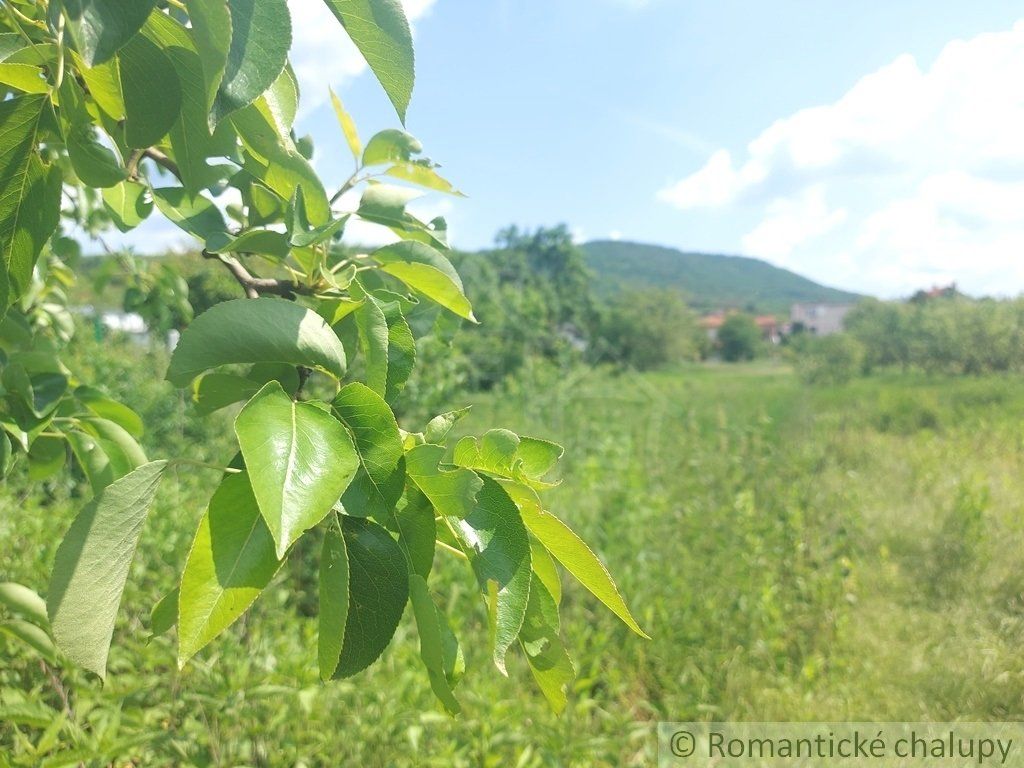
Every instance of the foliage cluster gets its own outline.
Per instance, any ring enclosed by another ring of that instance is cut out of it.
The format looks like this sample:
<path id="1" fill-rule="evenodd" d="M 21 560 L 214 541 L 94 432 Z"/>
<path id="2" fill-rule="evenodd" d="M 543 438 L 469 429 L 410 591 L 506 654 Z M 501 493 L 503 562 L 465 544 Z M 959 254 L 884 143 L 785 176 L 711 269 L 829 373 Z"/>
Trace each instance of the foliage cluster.
<path id="1" fill-rule="evenodd" d="M 461 321 L 477 322 L 450 255 L 445 220 L 420 221 L 405 208 L 423 190 L 458 195 L 409 132 L 389 128 L 362 142 L 353 120 L 335 94 L 331 100 L 355 166 L 351 177 L 331 194 L 314 169 L 312 141 L 294 134 L 300 88 L 290 64 L 291 14 L 287 0 L 145 0 L 106 2 L 11 0 L 0 14 L 0 321 L 0 469 L 45 484 L 69 467 L 81 508 L 56 551 L 44 602 L 28 587 L 11 586 L 14 633 L 60 669 L 76 666 L 104 678 L 122 599 L 162 483 L 184 467 L 208 480 L 188 552 L 177 563 L 177 579 L 153 608 L 150 630 L 155 637 L 176 630 L 176 662 L 181 668 L 244 615 L 290 561 L 300 563 L 318 620 L 315 656 L 323 680 L 351 678 L 380 659 L 410 604 L 427 684 L 451 715 L 461 711 L 453 692 L 464 670 L 464 653 L 430 580 L 436 552 L 459 558 L 486 613 L 489 655 L 504 675 L 509 649 L 521 649 L 539 687 L 557 712 L 564 708 L 576 670 L 561 637 L 556 562 L 573 574 L 634 632 L 645 637 L 601 561 L 545 504 L 562 447 L 497 428 L 450 443 L 446 438 L 466 410 L 454 410 L 400 428 L 393 409 L 417 362 L 416 337 L 445 335 Z M 200 417 L 234 406 L 233 441 L 205 461 L 195 445 L 179 445 L 180 455 L 149 461 L 141 441 L 148 426 L 139 413 L 64 362 L 76 342 L 68 300 L 79 257 L 66 234 L 133 229 L 152 215 L 161 215 L 204 244 L 201 257 L 231 277 L 241 298 L 221 302 L 212 288 L 195 315 L 188 283 L 170 264 L 117 259 L 96 277 L 96 289 L 117 278 L 126 308 L 141 313 L 154 330 L 185 329 L 165 368 L 167 378 Z M 404 124 L 413 85 L 413 38 L 398 0 L 324 0 L 380 82 Z M 365 253 L 341 245 L 347 223 L 354 218 L 388 228 L 398 241 Z M 544 264 L 560 270 L 557 245 L 538 244 Z M 577 304 L 563 303 L 552 320 L 571 323 Z"/>

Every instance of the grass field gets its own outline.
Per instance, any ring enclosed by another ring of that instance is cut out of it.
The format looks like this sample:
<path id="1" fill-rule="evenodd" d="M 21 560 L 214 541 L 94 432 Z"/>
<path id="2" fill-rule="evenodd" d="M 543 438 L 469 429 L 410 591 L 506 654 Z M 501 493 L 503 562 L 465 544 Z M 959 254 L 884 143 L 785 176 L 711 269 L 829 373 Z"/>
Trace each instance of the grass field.
<path id="1" fill-rule="evenodd" d="M 322 686 L 315 670 L 315 551 L 302 551 L 277 578 L 290 588 L 269 589 L 246 618 L 183 672 L 176 672 L 172 636 L 146 641 L 147 608 L 169 588 L 201 512 L 203 478 L 184 470 L 164 488 L 130 581 L 105 688 L 73 671 L 66 675 L 75 717 L 48 730 L 30 716 L 44 703 L 60 707 L 59 694 L 29 655 L 0 645 L 0 750 L 15 765 L 48 764 L 29 752 L 44 736 L 53 765 L 133 758 L 141 765 L 405 765 L 469 766 L 646 765 L 654 761 L 653 722 L 695 719 L 800 720 L 1018 720 L 1024 718 L 1024 429 L 1024 386 L 1015 378 L 955 379 L 881 375 L 832 389 L 807 388 L 783 366 L 699 366 L 642 376 L 598 371 L 538 372 L 497 393 L 481 396 L 460 428 L 471 433 L 495 424 L 564 442 L 563 485 L 552 493 L 552 506 L 600 551 L 653 641 L 635 638 L 580 588 L 565 581 L 563 625 L 581 672 L 567 712 L 552 717 L 519 658 L 510 665 L 510 680 L 499 676 L 487 659 L 484 619 L 458 560 L 438 559 L 439 583 L 467 652 L 468 673 L 458 692 L 466 713 L 454 721 L 439 713 L 432 701 L 409 614 L 383 661 L 356 680 Z M 155 383 L 142 383 L 140 371 L 163 370 L 158 354 L 109 356 L 85 353 L 79 362 L 158 425 L 146 441 L 152 456 L 177 453 L 224 462 L 229 456 L 230 415 L 195 421 Z M 16 483 L 0 496 L 0 576 L 43 589 L 56 544 L 75 512 L 77 487 L 64 481 L 45 490 Z M 290 598 L 297 585 L 307 599 Z"/>

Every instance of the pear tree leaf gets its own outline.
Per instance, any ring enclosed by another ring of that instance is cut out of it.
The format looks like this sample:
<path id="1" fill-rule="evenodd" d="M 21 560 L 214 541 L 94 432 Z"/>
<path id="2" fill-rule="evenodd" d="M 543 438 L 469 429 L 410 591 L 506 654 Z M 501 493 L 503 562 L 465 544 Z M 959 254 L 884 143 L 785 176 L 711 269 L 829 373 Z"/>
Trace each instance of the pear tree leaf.
<path id="1" fill-rule="evenodd" d="M 564 523 L 556 517 L 543 509 L 536 492 L 532 489 L 514 482 L 503 482 L 503 487 L 516 504 L 528 529 L 547 550 L 586 588 L 627 625 L 631 630 L 645 639 L 650 638 L 639 626 L 631 614 L 614 581 L 604 565 L 587 545 Z"/>
<path id="2" fill-rule="evenodd" d="M 342 497 L 342 502 L 347 513 L 359 517 L 371 516 L 384 521 L 391 513 L 402 494 L 405 482 L 404 455 L 398 424 L 392 411 L 382 397 L 362 383 L 354 382 L 343 387 L 333 401 L 332 406 L 339 419 L 351 432 L 359 458 L 360 469 Z"/>
<path id="3" fill-rule="evenodd" d="M 338 667 L 344 640 L 349 607 L 349 563 L 345 540 L 339 524 L 336 519 L 326 530 L 322 549 L 319 573 L 319 613 L 318 658 L 321 679 L 326 681 L 331 679 Z"/>
<path id="4" fill-rule="evenodd" d="M 142 466 L 103 489 L 76 517 L 57 551 L 47 597 L 47 610 L 54 637 L 59 648 L 74 662 L 105 679 L 106 663 L 117 612 L 139 538 L 167 462 L 157 461 Z"/>
<path id="5" fill-rule="evenodd" d="M 495 665 L 506 676 L 505 657 L 508 649 L 515 641 L 526 613 L 531 581 L 531 560 L 528 533 L 516 506 L 502 487 L 494 480 L 484 477 L 472 512 L 464 518 L 449 517 L 448 522 L 457 535 L 470 560 L 486 604 Z"/>
<path id="6" fill-rule="evenodd" d="M 204 371 L 231 363 L 285 363 L 322 370 L 339 379 L 344 376 L 346 368 L 345 352 L 336 334 L 319 315 L 292 302 L 273 298 L 240 299 L 219 303 L 195 319 L 184 332 L 172 356 L 166 379 L 176 386 L 183 387 Z"/>
<path id="7" fill-rule="evenodd" d="M 324 0 L 338 19 L 367 62 L 381 84 L 395 108 L 400 118 L 404 122 L 414 83 L 414 55 L 411 31 L 402 4 L 399 0 Z"/>
<path id="8" fill-rule="evenodd" d="M 246 472 L 227 474 L 211 499 L 206 513 L 201 521 L 183 571 L 178 600 L 178 662 L 181 667 L 200 650 L 237 620 L 252 604 L 278 571 L 282 562 L 275 554 L 274 539 L 261 514 Z"/>
<path id="9" fill-rule="evenodd" d="M 284 69 L 291 44 L 292 34 L 291 18 L 287 0 L 232 0 L 229 4 L 231 31 L 225 67 L 211 113 L 211 124 L 216 124 L 229 115 L 251 104 L 271 86 Z M 218 22 L 217 30 L 223 35 L 223 19 Z"/>
<path id="10" fill-rule="evenodd" d="M 276 543 L 277 557 L 283 558 L 288 549 L 305 531 L 318 523 L 327 515 L 349 485 L 360 466 L 360 458 L 345 427 L 329 413 L 310 403 L 293 401 L 277 381 L 270 381 L 242 408 L 235 421 L 235 430 L 258 504 Z"/>
<path id="11" fill-rule="evenodd" d="M 557 603 L 538 576 L 534 575 L 530 590 L 529 600 L 519 639 L 534 678 L 555 713 L 560 714 L 565 708 L 567 701 L 566 690 L 575 678 L 575 667 L 560 637 L 560 625 Z"/>
<path id="12" fill-rule="evenodd" d="M 390 642 L 401 618 L 409 593 L 409 575 L 404 555 L 392 536 L 380 525 L 365 519 L 342 516 L 342 530 L 349 563 L 349 591 L 348 612 L 343 643 L 334 678 L 347 678 L 361 671 L 378 659 Z"/>
<path id="13" fill-rule="evenodd" d="M 450 715 L 458 715 L 461 711 L 461 707 L 453 694 L 451 682 L 446 674 L 443 632 L 439 608 L 435 604 L 426 581 L 418 574 L 410 574 L 409 579 L 409 595 L 415 618 L 420 641 L 420 655 L 427 672 L 431 687 L 435 695 Z"/>
<path id="14" fill-rule="evenodd" d="M 439 514 L 456 519 L 466 518 L 474 511 L 476 498 L 483 485 L 483 481 L 472 471 L 465 469 L 442 469 L 439 465 L 444 456 L 445 451 L 443 447 L 438 445 L 423 444 L 413 448 L 406 453 L 406 471 L 409 478 L 430 502 Z"/>
<path id="15" fill-rule="evenodd" d="M 68 23 L 68 31 L 87 67 L 93 67 L 106 61 L 131 40 L 140 29 L 156 5 L 156 0 L 63 0 L 62 4 Z"/>

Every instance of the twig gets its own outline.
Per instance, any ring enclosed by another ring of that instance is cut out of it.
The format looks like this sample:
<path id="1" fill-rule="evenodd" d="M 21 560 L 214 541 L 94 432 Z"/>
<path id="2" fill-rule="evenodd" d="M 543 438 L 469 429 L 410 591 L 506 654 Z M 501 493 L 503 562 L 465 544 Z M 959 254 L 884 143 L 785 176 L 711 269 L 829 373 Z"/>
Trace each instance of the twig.
<path id="1" fill-rule="evenodd" d="M 204 250 L 202 254 L 204 258 L 215 259 L 221 262 L 244 290 L 248 298 L 256 298 L 264 294 L 276 295 L 285 298 L 293 298 L 297 294 L 313 294 L 313 288 L 297 282 L 270 278 L 261 278 L 253 276 L 244 265 L 232 256 L 224 254 L 217 254 Z"/>

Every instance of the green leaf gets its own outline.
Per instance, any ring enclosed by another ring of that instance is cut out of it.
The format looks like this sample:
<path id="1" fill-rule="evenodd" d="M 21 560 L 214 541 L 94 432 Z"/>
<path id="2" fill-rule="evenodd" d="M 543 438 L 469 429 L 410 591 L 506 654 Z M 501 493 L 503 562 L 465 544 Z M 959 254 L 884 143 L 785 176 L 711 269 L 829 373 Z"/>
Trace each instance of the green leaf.
<path id="1" fill-rule="evenodd" d="M 58 225 L 62 177 L 56 165 L 45 167 L 38 156 L 37 141 L 42 112 L 49 107 L 46 96 L 26 95 L 0 101 L 0 134 L 3 138 L 3 151 L 0 155 L 0 254 L 5 269 L 0 275 L 0 314 L 28 289 L 35 263 L 44 245 Z"/>
<path id="2" fill-rule="evenodd" d="M 269 383 L 244 406 L 235 421 L 235 432 L 250 475 L 254 493 L 276 543 L 278 558 L 282 557 L 294 541 L 326 516 L 353 479 L 360 465 L 359 457 L 348 433 L 342 424 L 325 411 L 309 403 L 292 401 L 277 381 Z"/>
<path id="3" fill-rule="evenodd" d="M 147 461 L 145 454 L 142 449 L 131 434 L 115 422 L 97 417 L 88 417 L 80 420 L 80 428 L 99 440 L 105 451 L 117 467 L 124 467 L 123 471 L 118 473 L 118 476 L 134 469 Z"/>
<path id="4" fill-rule="evenodd" d="M 152 638 L 165 634 L 177 623 L 180 589 L 176 587 L 157 602 L 151 611 L 150 620 L 150 631 Z"/>
<path id="5" fill-rule="evenodd" d="M 382 397 L 386 394 L 388 374 L 388 352 L 389 330 L 387 321 L 381 308 L 372 297 L 368 297 L 354 313 L 365 370 L 364 373 L 367 386 Z M 361 291 L 353 294 L 356 299 Z"/>
<path id="6" fill-rule="evenodd" d="M 7 621 L 0 622 L 0 631 L 19 640 L 34 650 L 51 663 L 55 663 L 57 659 L 56 650 L 52 641 L 43 629 L 36 625 L 25 621 L 15 619 Z"/>
<path id="7" fill-rule="evenodd" d="M 367 144 L 363 153 L 362 162 L 364 166 L 370 166 L 401 162 L 408 162 L 413 154 L 419 154 L 424 150 L 421 142 L 406 132 L 396 129 L 385 129 L 372 137 Z"/>
<path id="8" fill-rule="evenodd" d="M 426 579 L 432 569 L 437 537 L 437 527 L 433 507 L 424 495 L 414 489 L 410 489 L 406 505 L 395 511 L 392 528 L 399 534 L 398 544 L 407 557 L 411 573 L 417 574 Z"/>
<path id="9" fill-rule="evenodd" d="M 206 111 L 209 112 L 213 107 L 226 68 L 232 36 L 231 17 L 227 0 L 185 0 L 196 48 L 201 59 L 206 89 Z"/>
<path id="10" fill-rule="evenodd" d="M 16 90 L 26 93 L 39 94 L 47 93 L 49 89 L 49 84 L 46 79 L 42 68 L 34 65 L 15 63 L 0 63 L 0 84 L 9 86 Z"/>
<path id="11" fill-rule="evenodd" d="M 387 519 L 403 492 L 405 476 L 402 444 L 397 422 L 390 408 L 382 398 L 365 385 L 355 382 L 342 388 L 332 403 L 335 412 L 353 436 L 360 465 L 358 473 L 342 497 L 342 504 L 348 514 L 360 517 L 372 516 L 380 520 Z"/>
<path id="12" fill-rule="evenodd" d="M 535 575 L 542 583 L 557 604 L 561 603 L 562 588 L 559 574 L 555 563 L 547 549 L 535 538 L 530 538 L 532 568 Z"/>
<path id="13" fill-rule="evenodd" d="M 560 714 L 565 708 L 567 701 L 566 690 L 575 678 L 575 667 L 561 639 L 557 604 L 539 577 L 535 575 L 530 588 L 529 600 L 519 638 L 535 680 L 555 713 Z"/>
<path id="14" fill-rule="evenodd" d="M 449 714 L 457 715 L 462 709 L 452 693 L 452 685 L 446 673 L 444 643 L 442 635 L 440 611 L 433 601 L 426 581 L 419 574 L 410 574 L 409 579 L 409 592 L 420 641 L 420 655 L 426 669 L 432 690 Z"/>
<path id="15" fill-rule="evenodd" d="M 515 483 L 507 482 L 502 485 L 519 508 L 524 522 L 531 532 L 544 546 L 577 580 L 603 603 L 633 631 L 646 639 L 650 639 L 633 618 L 607 569 L 587 545 L 566 525 L 556 517 L 543 509 L 536 493 L 531 489 Z"/>
<path id="16" fill-rule="evenodd" d="M 394 540 L 383 527 L 369 520 L 342 516 L 342 527 L 349 563 L 349 596 L 348 611 L 343 644 L 334 678 L 345 678 L 354 675 L 371 665 L 384 651 L 395 632 L 408 599 L 408 572 L 404 555 Z"/>
<path id="17" fill-rule="evenodd" d="M 508 649 L 517 637 L 525 615 L 530 590 L 531 566 L 529 538 L 518 509 L 503 488 L 494 480 L 484 477 L 472 512 L 463 519 L 449 517 L 448 521 L 458 536 L 469 557 L 487 607 L 494 662 L 502 674 L 506 674 L 505 657 Z"/>
<path id="18" fill-rule="evenodd" d="M 274 540 L 260 513 L 247 472 L 226 475 L 210 501 L 208 509 L 200 524 L 183 572 L 179 598 L 178 633 L 179 639 L 178 662 L 181 667 L 201 649 L 226 629 L 248 609 L 277 572 L 281 563 L 275 555 Z"/>
<path id="19" fill-rule="evenodd" d="M 421 243 L 404 241 L 383 247 L 371 253 L 371 257 L 381 263 L 381 270 L 397 278 L 413 289 L 462 318 L 475 322 L 471 305 L 465 294 L 461 280 L 449 261 L 438 250 Z"/>
<path id="20" fill-rule="evenodd" d="M 199 373 L 226 364 L 241 363 L 274 362 L 305 366 L 322 370 L 339 379 L 344 376 L 346 365 L 345 351 L 333 330 L 314 312 L 289 301 L 269 298 L 235 300 L 219 303 L 195 319 L 184 332 L 172 356 L 166 378 L 177 387 L 186 387 Z"/>
<path id="21" fill-rule="evenodd" d="M 66 460 L 66 444 L 62 438 L 47 436 L 41 436 L 34 441 L 28 453 L 28 472 L 29 480 L 33 482 L 40 482 L 51 477 L 59 472 L 63 467 Z"/>
<path id="22" fill-rule="evenodd" d="M 403 315 L 399 302 L 380 302 L 388 325 L 388 372 L 385 399 L 391 402 L 403 390 L 415 366 L 416 354 L 415 340 L 410 325 Z"/>
<path id="23" fill-rule="evenodd" d="M 231 0 L 229 7 L 231 19 L 230 43 L 224 72 L 211 113 L 211 124 L 216 124 L 229 115 L 251 104 L 271 86 L 284 69 L 292 37 L 291 18 L 286 0 Z"/>
<path id="24" fill-rule="evenodd" d="M 460 197 L 466 197 L 459 190 L 455 189 L 453 185 L 437 173 L 432 166 L 421 162 L 408 162 L 397 164 L 386 170 L 386 174 L 391 177 L 412 183 L 425 188 Z"/>
<path id="25" fill-rule="evenodd" d="M 345 109 L 342 102 L 333 89 L 329 88 L 330 96 L 337 120 L 345 137 L 347 143 L 355 159 L 358 161 L 362 152 L 362 146 L 355 123 L 349 114 Z"/>
<path id="26" fill-rule="evenodd" d="M 0 603 L 14 614 L 22 617 L 45 629 L 49 624 L 45 601 L 33 590 L 23 585 L 12 582 L 2 582 L 0 586 Z"/>
<path id="27" fill-rule="evenodd" d="M 426 426 L 424 433 L 424 439 L 426 443 L 442 444 L 456 423 L 470 413 L 471 407 L 466 407 L 461 409 L 440 414 L 431 419 Z"/>
<path id="28" fill-rule="evenodd" d="M 117 612 L 139 537 L 167 462 L 156 461 L 139 468 L 107 487 L 88 504 L 76 518 L 57 551 L 47 597 L 48 614 L 57 645 L 72 661 L 104 678 L 106 673 L 106 662 Z"/>
<path id="29" fill-rule="evenodd" d="M 76 175 L 85 185 L 100 188 L 113 187 L 126 179 L 126 172 L 113 152 L 97 140 L 92 124 L 92 119 L 86 107 L 84 96 L 74 77 L 65 77 L 60 88 L 62 128 L 69 158 Z"/>
<path id="30" fill-rule="evenodd" d="M 515 480 L 525 485 L 538 489 L 548 488 L 558 484 L 546 482 L 542 478 L 552 470 L 565 451 L 561 446 L 545 440 L 520 436 L 508 430 L 497 429 L 486 432 L 479 440 L 470 436 L 462 438 L 456 446 L 453 461 L 457 465 L 490 473 L 502 477 Z"/>
<path id="31" fill-rule="evenodd" d="M 403 123 L 414 85 L 414 55 L 411 31 L 401 3 L 397 0 L 324 0 L 345 28 L 385 90 Z"/>
<path id="32" fill-rule="evenodd" d="M 152 188 L 152 195 L 157 207 L 166 217 L 183 230 L 203 241 L 215 236 L 223 234 L 228 228 L 219 209 L 208 199 L 201 195 L 191 196 L 184 188 L 178 187 Z"/>
<path id="33" fill-rule="evenodd" d="M 196 194 L 203 188 L 210 185 L 214 170 L 206 162 L 208 157 L 224 154 L 225 150 L 218 148 L 210 130 L 209 121 L 208 84 L 204 75 L 203 58 L 188 30 L 177 21 L 166 14 L 153 14 L 142 31 L 156 45 L 164 51 L 172 63 L 181 85 L 181 105 L 179 117 L 169 129 L 169 140 L 180 178 L 189 194 Z"/>
<path id="34" fill-rule="evenodd" d="M 416 446 L 406 454 L 406 471 L 410 479 L 428 499 L 439 514 L 458 519 L 467 517 L 473 512 L 477 495 L 484 482 L 472 471 L 465 469 L 442 470 L 439 466 L 445 452 L 442 446 L 425 444 Z"/>
<path id="35" fill-rule="evenodd" d="M 193 398 L 197 414 L 206 415 L 234 403 L 247 401 L 267 383 L 272 380 L 278 380 L 286 392 L 291 395 L 298 389 L 299 381 L 296 367 L 286 364 L 268 363 L 255 365 L 245 376 L 212 372 L 201 376 L 193 384 Z"/>
<path id="36" fill-rule="evenodd" d="M 206 250 L 212 253 L 249 253 L 273 256 L 280 259 L 287 257 L 290 248 L 286 234 L 277 231 L 262 229 L 252 229 L 240 233 L 236 238 L 224 232 L 215 233 L 206 240 Z"/>
<path id="37" fill-rule="evenodd" d="M 321 679 L 325 681 L 331 679 L 338 667 L 344 639 L 349 607 L 349 563 L 344 537 L 336 520 L 326 530 L 321 556 L 319 575 L 319 610 L 318 661 Z"/>
<path id="38" fill-rule="evenodd" d="M 182 105 L 182 87 L 173 62 L 161 48 L 145 35 L 135 35 L 118 53 L 121 85 L 126 115 L 125 122 L 125 143 L 132 148 L 146 148 L 159 143 L 168 133 L 179 117 Z"/>
<path id="39" fill-rule="evenodd" d="M 103 112 L 113 120 L 123 120 L 125 116 L 125 109 L 123 97 L 121 90 L 121 80 L 118 61 L 116 57 L 104 63 L 91 67 L 86 66 L 79 56 L 73 54 L 72 59 L 76 63 L 76 68 L 84 81 L 86 89 Z"/>
<path id="40" fill-rule="evenodd" d="M 157 0 L 63 0 L 63 7 L 67 18 L 69 33 L 87 67 L 92 67 L 108 60 L 138 32 L 155 6 Z"/>
<path id="41" fill-rule="evenodd" d="M 326 192 L 318 175 L 309 162 L 295 148 L 289 135 L 283 131 L 275 110 L 265 96 L 261 97 L 252 104 L 234 114 L 231 120 L 245 148 L 244 164 L 245 170 L 272 190 L 284 201 L 291 201 L 301 186 L 308 220 L 313 226 L 320 227 L 330 222 L 331 214 Z"/>
<path id="42" fill-rule="evenodd" d="M 127 406 L 111 398 L 99 389 L 83 385 L 74 389 L 74 395 L 77 400 L 95 415 L 116 423 L 133 436 L 137 438 L 141 437 L 144 431 L 144 427 L 141 417 L 133 410 Z"/>
<path id="43" fill-rule="evenodd" d="M 147 194 L 148 188 L 140 183 L 125 181 L 116 185 L 102 190 L 104 205 L 118 229 L 123 232 L 127 232 L 141 224 L 151 213 L 153 209 L 153 200 Z"/>

